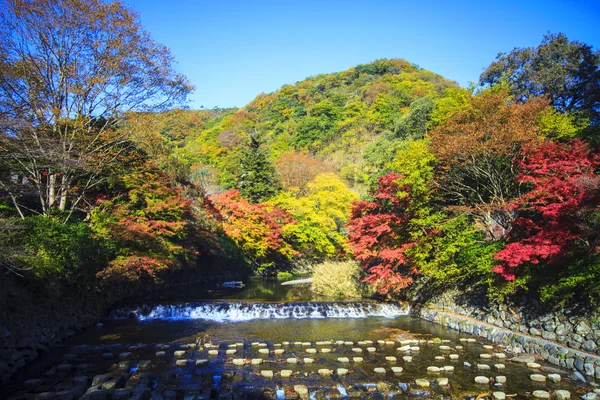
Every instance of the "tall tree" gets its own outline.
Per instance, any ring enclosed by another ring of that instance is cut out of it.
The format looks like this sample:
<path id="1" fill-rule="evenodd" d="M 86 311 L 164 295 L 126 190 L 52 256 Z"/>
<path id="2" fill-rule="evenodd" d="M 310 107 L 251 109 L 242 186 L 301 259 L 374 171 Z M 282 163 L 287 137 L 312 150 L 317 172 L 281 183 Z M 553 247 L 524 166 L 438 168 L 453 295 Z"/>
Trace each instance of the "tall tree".
<path id="1" fill-rule="evenodd" d="M 5 0 L 0 13 L 0 156 L 3 163 L 9 163 L 12 173 L 0 182 L 0 187 L 9 193 L 17 209 L 23 214 L 21 196 L 24 190 L 30 190 L 35 194 L 38 204 L 35 211 L 48 215 L 55 209 L 72 211 L 83 202 L 86 192 L 106 179 L 106 173 L 133 144 L 113 129 L 123 112 L 160 110 L 182 101 L 192 89 L 186 78 L 173 70 L 173 59 L 168 49 L 152 40 L 140 26 L 137 15 L 118 0 L 107 3 L 100 0 Z"/>
<path id="2" fill-rule="evenodd" d="M 548 97 L 555 108 L 563 112 L 582 112 L 584 116 L 592 118 L 596 123 L 600 122 L 600 52 L 588 45 L 577 41 L 569 41 L 565 34 L 560 33 L 545 35 L 541 45 L 535 48 L 516 48 L 508 53 L 500 53 L 497 58 L 480 77 L 480 84 L 495 84 L 501 82 L 508 82 L 511 92 L 518 101 L 526 101 L 531 98 L 544 95 Z"/>
<path id="3" fill-rule="evenodd" d="M 267 154 L 264 150 L 260 139 L 254 135 L 251 135 L 247 146 L 242 152 L 237 174 L 237 187 L 243 197 L 253 203 L 259 203 L 272 197 L 280 191 L 280 186 L 275 168 L 269 159 Z"/>

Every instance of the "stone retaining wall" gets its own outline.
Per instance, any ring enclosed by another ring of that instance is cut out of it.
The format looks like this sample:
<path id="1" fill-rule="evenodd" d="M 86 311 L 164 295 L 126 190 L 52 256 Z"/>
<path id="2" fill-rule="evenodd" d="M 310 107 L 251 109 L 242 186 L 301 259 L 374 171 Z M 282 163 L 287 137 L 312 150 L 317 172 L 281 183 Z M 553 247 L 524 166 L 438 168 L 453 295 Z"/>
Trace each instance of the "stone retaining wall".
<path id="1" fill-rule="evenodd" d="M 517 322 L 506 323 L 507 318 L 501 319 L 492 315 L 493 323 L 451 312 L 427 307 L 420 305 L 412 305 L 411 314 L 422 319 L 454 329 L 462 332 L 479 336 L 491 341 L 509 346 L 515 351 L 536 354 L 551 363 L 569 369 L 574 369 L 585 375 L 600 379 L 600 357 L 593 353 L 571 348 L 567 345 L 527 334 L 531 328 L 521 329 L 522 325 L 517 325 Z M 570 324 L 571 330 L 560 336 L 564 337 L 571 337 L 584 334 L 588 337 L 596 337 L 598 331 L 593 332 L 587 323 L 581 321 L 575 324 Z M 589 332 L 585 333 L 581 331 L 583 326 L 589 328 Z M 554 332 L 549 337 L 556 339 L 559 335 Z M 502 320 L 502 325 L 496 322 Z"/>

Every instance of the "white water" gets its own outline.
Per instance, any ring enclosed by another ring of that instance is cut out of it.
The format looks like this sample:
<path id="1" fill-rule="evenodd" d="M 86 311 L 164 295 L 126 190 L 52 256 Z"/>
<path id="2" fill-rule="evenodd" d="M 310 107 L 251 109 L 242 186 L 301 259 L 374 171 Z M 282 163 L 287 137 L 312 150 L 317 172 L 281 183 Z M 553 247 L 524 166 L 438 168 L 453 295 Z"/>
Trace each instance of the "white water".
<path id="1" fill-rule="evenodd" d="M 308 302 L 290 303 L 261 303 L 239 302 L 203 302 L 201 303 L 189 303 L 166 305 L 145 306 L 136 308 L 117 310 L 110 315 L 114 319 L 135 318 L 141 320 L 176 320 L 199 319 L 221 322 L 228 321 L 245 321 L 257 319 L 303 319 L 312 318 L 316 319 L 331 318 L 356 318 L 379 317 L 393 318 L 408 315 L 409 309 L 398 304 L 388 303 L 355 302 L 343 303 Z"/>

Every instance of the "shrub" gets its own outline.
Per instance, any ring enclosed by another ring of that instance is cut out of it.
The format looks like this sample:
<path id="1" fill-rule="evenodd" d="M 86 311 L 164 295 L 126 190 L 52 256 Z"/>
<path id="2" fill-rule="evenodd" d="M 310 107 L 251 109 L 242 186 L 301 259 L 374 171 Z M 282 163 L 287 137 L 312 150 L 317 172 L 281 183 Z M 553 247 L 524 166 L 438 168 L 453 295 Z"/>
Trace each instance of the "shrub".
<path id="1" fill-rule="evenodd" d="M 361 284 L 362 270 L 356 261 L 326 261 L 315 266 L 313 272 L 312 290 L 320 294 L 333 297 L 349 297 L 354 298 L 368 296 L 366 285 Z"/>

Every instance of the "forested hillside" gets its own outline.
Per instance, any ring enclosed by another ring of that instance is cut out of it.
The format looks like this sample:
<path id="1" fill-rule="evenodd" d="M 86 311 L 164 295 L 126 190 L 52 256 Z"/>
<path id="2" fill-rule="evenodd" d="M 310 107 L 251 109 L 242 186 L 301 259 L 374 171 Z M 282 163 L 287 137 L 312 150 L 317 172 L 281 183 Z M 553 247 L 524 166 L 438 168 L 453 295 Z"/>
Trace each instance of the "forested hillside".
<path id="1" fill-rule="evenodd" d="M 53 34 L 84 28 L 99 32 L 94 18 L 112 12 L 122 13 L 124 22 L 136 20 L 127 9 L 97 11 L 99 2 L 73 6 L 78 25 L 49 19 L 39 26 L 9 13 L 2 14 L 5 28 L 22 33 L 31 43 L 17 41 L 18 34 L 4 36 L 0 109 L 2 113 L 0 262 L 4 270 L 53 287 L 59 293 L 72 285 L 91 287 L 112 282 L 163 282 L 175 271 L 188 271 L 196 276 L 266 274 L 298 270 L 326 261 L 341 261 L 351 269 L 360 264 L 364 279 L 381 294 L 393 296 L 419 278 L 430 286 L 466 284 L 485 288 L 491 298 L 525 290 L 551 305 L 573 301 L 595 303 L 600 293 L 598 139 L 600 103 L 599 51 L 561 35 L 547 35 L 540 46 L 499 55 L 473 87 L 466 88 L 402 59 L 382 59 L 344 71 L 311 77 L 268 94 L 261 94 L 241 109 L 188 110 L 180 107 L 192 88 L 185 78 L 172 71 L 169 51 L 155 44 L 139 26 L 113 24 L 114 44 L 125 46 L 119 54 L 109 51 L 93 33 L 80 42 L 63 44 L 73 63 L 65 70 L 62 59 L 46 58 L 47 68 L 39 69 L 31 61 L 57 43 L 43 39 L 48 29 Z M 112 65 L 114 72 L 81 79 L 97 65 Z M 27 12 L 46 16 L 43 6 L 31 3 Z M 39 38 L 26 35 L 30 29 L 39 29 Z"/>

